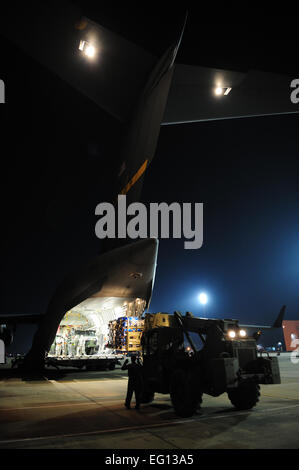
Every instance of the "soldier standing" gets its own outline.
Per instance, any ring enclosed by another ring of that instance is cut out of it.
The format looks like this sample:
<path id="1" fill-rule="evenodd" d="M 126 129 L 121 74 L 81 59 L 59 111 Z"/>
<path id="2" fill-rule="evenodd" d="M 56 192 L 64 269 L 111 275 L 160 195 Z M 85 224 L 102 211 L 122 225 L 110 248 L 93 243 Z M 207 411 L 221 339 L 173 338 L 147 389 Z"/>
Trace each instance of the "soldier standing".
<path id="1" fill-rule="evenodd" d="M 131 356 L 131 364 L 128 364 L 128 358 L 124 363 L 121 369 L 124 370 L 128 370 L 128 385 L 126 398 L 125 402 L 125 406 L 128 410 L 132 407 L 130 406 L 133 393 L 135 391 L 135 396 L 136 404 L 135 409 L 139 409 L 140 405 L 142 390 L 143 381 L 142 378 L 142 366 L 139 359 L 136 358 L 136 356 Z"/>

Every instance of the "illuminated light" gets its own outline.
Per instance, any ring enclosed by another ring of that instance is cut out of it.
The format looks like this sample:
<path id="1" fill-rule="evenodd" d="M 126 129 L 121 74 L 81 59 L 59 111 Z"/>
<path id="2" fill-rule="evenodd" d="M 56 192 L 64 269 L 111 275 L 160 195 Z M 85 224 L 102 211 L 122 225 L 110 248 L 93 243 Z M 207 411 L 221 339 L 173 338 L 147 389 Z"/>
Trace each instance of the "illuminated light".
<path id="1" fill-rule="evenodd" d="M 94 46 L 90 45 L 86 47 L 84 52 L 85 52 L 86 55 L 91 58 L 94 57 L 95 53 L 95 49 Z"/>
<path id="2" fill-rule="evenodd" d="M 216 87 L 215 90 L 215 94 L 219 96 L 223 94 L 223 88 L 221 87 Z"/>
<path id="3" fill-rule="evenodd" d="M 245 330 L 241 329 L 239 332 L 239 334 L 241 337 L 245 337 L 247 334 Z"/>
<path id="4" fill-rule="evenodd" d="M 110 300 L 106 301 L 105 301 L 103 305 L 103 309 L 105 310 L 107 309 L 111 309 L 112 307 L 112 301 Z"/>
<path id="5" fill-rule="evenodd" d="M 236 332 L 234 330 L 230 330 L 228 333 L 228 336 L 231 338 L 235 338 L 236 336 Z"/>
<path id="6" fill-rule="evenodd" d="M 123 310 L 123 308 L 119 306 L 115 308 L 115 314 L 118 316 L 122 314 Z"/>
<path id="7" fill-rule="evenodd" d="M 227 87 L 224 93 L 224 95 L 228 95 L 229 93 L 232 89 L 231 87 Z"/>
<path id="8" fill-rule="evenodd" d="M 219 96 L 224 95 L 228 95 L 232 89 L 231 87 L 225 87 L 217 86 L 214 90 L 215 95 Z"/>
<path id="9" fill-rule="evenodd" d="M 79 46 L 79 50 L 83 51 L 84 49 L 84 47 L 85 41 L 81 40 Z"/>
<path id="10" fill-rule="evenodd" d="M 86 41 L 82 40 L 81 39 L 79 46 L 79 50 L 83 52 L 87 57 L 92 58 L 94 57 L 96 52 L 96 48 L 90 43 Z"/>
<path id="11" fill-rule="evenodd" d="M 199 296 L 199 300 L 202 305 L 205 305 L 208 301 L 208 297 L 206 293 L 200 293 Z"/>

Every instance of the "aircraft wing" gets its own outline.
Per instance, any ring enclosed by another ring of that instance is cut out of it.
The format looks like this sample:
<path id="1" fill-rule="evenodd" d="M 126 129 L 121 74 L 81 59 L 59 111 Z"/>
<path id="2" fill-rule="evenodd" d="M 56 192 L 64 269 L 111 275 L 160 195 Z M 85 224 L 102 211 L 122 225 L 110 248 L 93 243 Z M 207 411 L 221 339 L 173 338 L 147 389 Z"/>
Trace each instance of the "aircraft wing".
<path id="1" fill-rule="evenodd" d="M 127 121 L 133 109 L 150 72 L 158 59 L 141 48 L 87 18 L 81 16 L 81 10 L 66 0 L 53 1 L 33 2 L 26 3 L 19 2 L 17 8 L 9 4 L 3 6 L 0 17 L 0 33 L 38 62 L 72 86 L 114 117 L 122 121 Z M 96 50 L 95 56 L 91 61 L 79 49 L 80 41 L 86 41 L 94 46 Z"/>
<path id="2" fill-rule="evenodd" d="M 139 199 L 144 174 L 155 153 L 160 125 L 167 125 L 191 122 L 299 112 L 299 107 L 290 101 L 291 87 L 291 77 L 256 71 L 250 71 L 246 73 L 190 65 L 174 64 L 177 51 L 180 44 L 185 23 L 178 38 L 159 61 L 153 55 L 89 19 L 81 16 L 80 9 L 65 0 L 56 1 L 46 2 L 19 4 L 17 10 L 8 4 L 2 9 L 0 19 L 0 33 L 114 117 L 126 124 L 128 130 L 121 157 L 115 193 L 127 194 L 131 202 Z M 82 41 L 93 46 L 96 54 L 91 58 L 86 57 L 80 48 Z M 224 91 L 219 95 L 214 94 L 216 86 Z"/>
<path id="3" fill-rule="evenodd" d="M 162 125 L 177 124 L 191 122 L 238 118 L 282 114 L 299 113 L 298 105 L 292 103 L 290 97 L 292 90 L 290 86 L 292 80 L 290 76 L 252 70 L 245 73 L 227 70 L 177 64 L 174 73 Z M 218 88 L 219 96 L 214 92 Z"/>
<path id="4" fill-rule="evenodd" d="M 138 46 L 85 17 L 81 17 L 80 9 L 66 0 L 19 5 L 17 10 L 8 5 L 4 6 L 0 19 L 0 33 L 13 42 L 40 63 L 44 65 L 117 119 L 126 122 L 131 118 L 150 73 L 157 63 L 157 58 Z M 222 69 L 176 64 L 162 124 L 163 125 L 191 122 L 299 112 L 298 107 L 290 101 L 290 90 L 291 77 L 252 70 L 245 73 Z M 80 41 L 92 42 L 97 51 L 94 59 L 90 61 L 84 57 L 79 49 Z M 226 95 L 215 96 L 215 87 L 222 87 L 224 92 L 231 87 L 230 92 Z"/>
<path id="5" fill-rule="evenodd" d="M 168 48 L 163 56 L 159 59 L 139 47 L 80 14 L 80 9 L 68 2 L 63 0 L 20 6 L 15 10 L 7 4 L 0 16 L 0 33 L 23 50 L 27 54 L 86 96 L 101 108 L 126 125 L 126 139 L 123 145 L 117 182 L 111 182 L 115 188 L 115 194 L 128 194 L 130 201 L 138 200 L 142 185 L 143 175 L 151 160 L 154 156 L 172 77 L 176 55 L 181 41 L 186 21 L 173 44 Z M 94 57 L 90 58 L 84 54 L 84 45 L 91 45 L 95 51 Z"/>

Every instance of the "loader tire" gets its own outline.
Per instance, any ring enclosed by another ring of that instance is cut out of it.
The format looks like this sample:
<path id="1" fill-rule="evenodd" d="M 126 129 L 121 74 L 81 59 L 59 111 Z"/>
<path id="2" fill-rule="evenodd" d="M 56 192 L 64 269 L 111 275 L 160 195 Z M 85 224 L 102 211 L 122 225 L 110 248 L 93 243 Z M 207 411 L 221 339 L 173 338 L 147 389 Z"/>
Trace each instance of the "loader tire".
<path id="1" fill-rule="evenodd" d="M 248 383 L 240 386 L 234 389 L 228 390 L 228 396 L 233 406 L 238 410 L 247 410 L 252 408 L 258 403 L 260 395 L 260 386 L 255 383 Z"/>
<path id="2" fill-rule="evenodd" d="M 195 414 L 196 411 L 202 401 L 202 394 L 199 390 L 199 386 L 197 378 L 195 374 L 190 371 L 186 371 L 182 369 L 176 369 L 171 378 L 170 389 L 170 393 L 172 404 L 174 408 L 176 414 L 181 417 L 190 417 Z"/>

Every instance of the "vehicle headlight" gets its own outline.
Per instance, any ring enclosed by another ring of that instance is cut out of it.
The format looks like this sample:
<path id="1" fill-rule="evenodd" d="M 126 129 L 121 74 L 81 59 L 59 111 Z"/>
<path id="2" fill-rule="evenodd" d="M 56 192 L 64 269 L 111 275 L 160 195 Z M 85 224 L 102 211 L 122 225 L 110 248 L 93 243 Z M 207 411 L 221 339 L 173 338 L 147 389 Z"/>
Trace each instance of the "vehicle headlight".
<path id="1" fill-rule="evenodd" d="M 84 40 L 81 40 L 79 46 L 79 50 L 82 51 L 85 55 L 91 59 L 94 58 L 94 57 L 96 53 L 96 47 L 89 42 Z"/>
<path id="2" fill-rule="evenodd" d="M 242 329 L 239 331 L 239 335 L 242 337 L 246 337 L 247 335 L 246 331 Z"/>
<path id="3" fill-rule="evenodd" d="M 235 338 L 236 334 L 237 333 L 233 330 L 229 330 L 228 332 L 228 336 L 232 339 Z"/>

